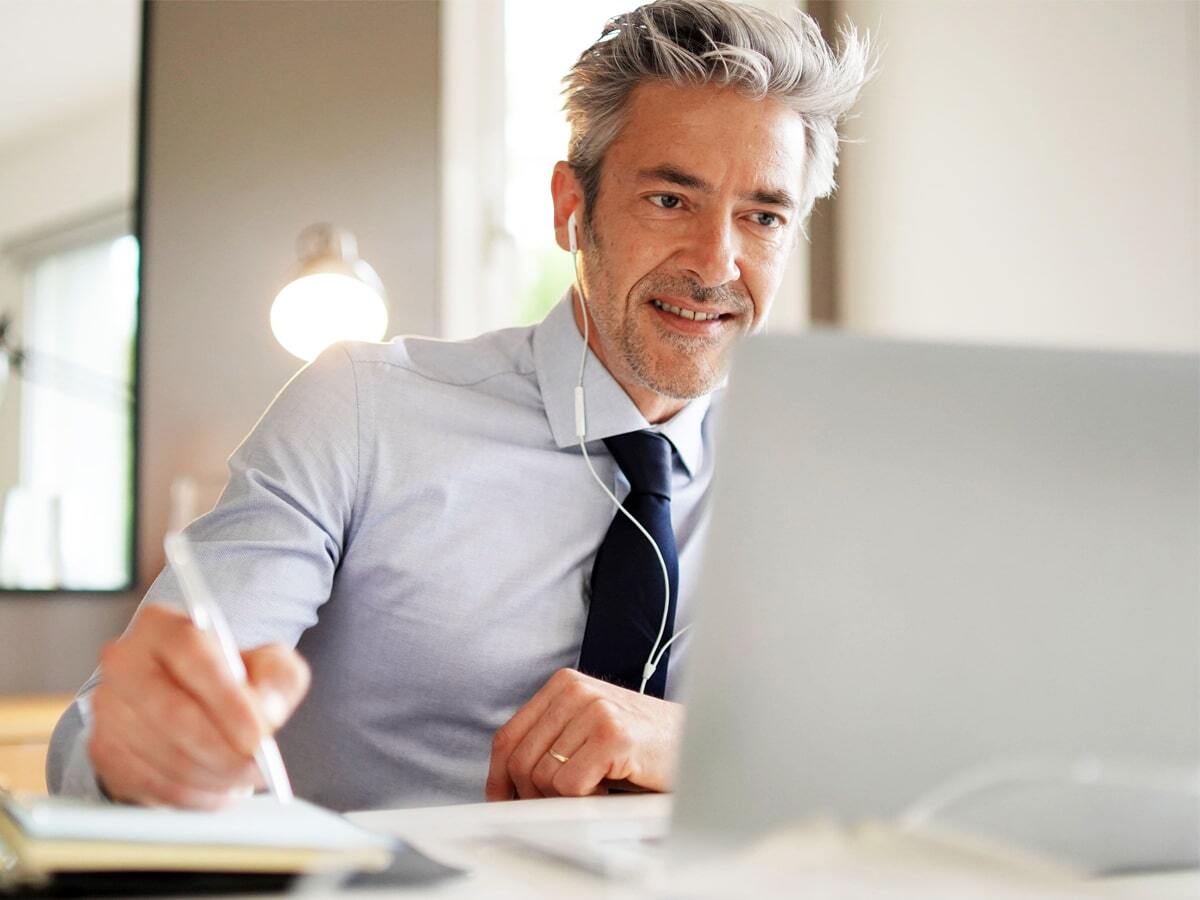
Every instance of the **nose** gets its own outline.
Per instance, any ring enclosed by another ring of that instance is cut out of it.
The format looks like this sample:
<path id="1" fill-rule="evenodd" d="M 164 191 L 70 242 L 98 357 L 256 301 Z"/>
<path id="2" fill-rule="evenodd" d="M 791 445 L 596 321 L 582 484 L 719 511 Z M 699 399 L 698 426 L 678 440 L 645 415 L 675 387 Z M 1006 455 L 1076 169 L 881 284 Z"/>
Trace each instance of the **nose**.
<path id="1" fill-rule="evenodd" d="M 740 277 L 738 258 L 737 236 L 732 222 L 726 216 L 714 217 L 697 221 L 680 261 L 683 268 L 693 274 L 703 287 L 714 287 L 737 281 Z"/>

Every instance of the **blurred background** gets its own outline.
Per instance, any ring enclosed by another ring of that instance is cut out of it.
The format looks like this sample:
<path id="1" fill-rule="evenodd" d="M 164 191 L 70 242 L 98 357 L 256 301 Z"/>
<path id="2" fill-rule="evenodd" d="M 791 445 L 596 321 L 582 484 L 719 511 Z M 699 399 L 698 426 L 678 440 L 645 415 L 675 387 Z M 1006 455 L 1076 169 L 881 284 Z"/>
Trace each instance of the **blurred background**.
<path id="1" fill-rule="evenodd" d="M 142 3 L 138 0 L 0 0 L 0 559 L 0 777 L 36 779 L 41 743 L 66 698 L 92 671 L 100 644 L 118 634 L 161 563 L 167 523 L 204 512 L 221 488 L 225 460 L 301 362 L 272 336 L 271 303 L 297 265 L 296 239 L 307 226 L 325 221 L 349 230 L 385 288 L 386 338 L 407 332 L 456 337 L 539 319 L 571 281 L 569 258 L 552 243 L 549 168 L 566 153 L 559 79 L 608 18 L 631 4 L 604 0 L 456 0 Z M 836 199 L 819 203 L 772 314 L 773 331 L 823 327 L 938 339 L 1196 351 L 1200 345 L 1200 7 L 1193 2 L 970 2 L 761 0 L 770 9 L 807 8 L 828 32 L 845 19 L 873 32 L 884 64 L 847 127 Z"/>

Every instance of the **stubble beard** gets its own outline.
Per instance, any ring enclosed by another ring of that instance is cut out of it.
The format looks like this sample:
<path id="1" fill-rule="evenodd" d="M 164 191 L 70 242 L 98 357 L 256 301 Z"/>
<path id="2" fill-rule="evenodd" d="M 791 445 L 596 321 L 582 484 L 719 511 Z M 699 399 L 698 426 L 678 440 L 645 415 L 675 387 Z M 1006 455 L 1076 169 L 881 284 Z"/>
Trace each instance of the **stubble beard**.
<path id="1" fill-rule="evenodd" d="M 605 257 L 600 242 L 593 239 L 594 262 L 599 278 L 591 279 L 598 301 L 587 304 L 607 355 L 617 354 L 639 385 L 665 397 L 687 401 L 705 395 L 715 389 L 728 372 L 730 353 L 735 342 L 724 335 L 711 338 L 685 335 L 669 330 L 657 321 L 650 322 L 656 336 L 648 336 L 645 324 L 639 329 L 639 318 L 653 314 L 646 311 L 652 297 L 663 295 L 687 297 L 698 303 L 719 302 L 723 310 L 737 312 L 740 320 L 748 319 L 754 306 L 748 298 L 727 285 L 707 289 L 686 276 L 653 272 L 636 283 L 630 293 L 632 302 L 628 305 L 617 303 L 612 295 Z M 664 344 L 675 351 L 669 361 L 663 361 L 661 351 Z M 658 343 L 657 353 L 651 343 Z"/>
<path id="2" fill-rule="evenodd" d="M 638 329 L 636 317 L 647 314 L 642 309 L 643 304 L 634 304 L 618 322 L 610 323 L 610 333 L 614 334 L 618 350 L 627 367 L 641 385 L 669 398 L 681 400 L 691 400 L 711 392 L 725 375 L 728 365 L 728 346 L 714 348 L 721 340 L 683 335 L 668 330 L 657 322 L 651 324 L 658 336 L 649 339 L 645 327 Z M 661 359 L 664 344 L 675 350 L 672 361 L 665 364 Z M 659 343 L 658 353 L 649 345 Z M 679 290 L 669 292 L 679 296 Z M 605 314 L 612 314 L 609 306 Z"/>

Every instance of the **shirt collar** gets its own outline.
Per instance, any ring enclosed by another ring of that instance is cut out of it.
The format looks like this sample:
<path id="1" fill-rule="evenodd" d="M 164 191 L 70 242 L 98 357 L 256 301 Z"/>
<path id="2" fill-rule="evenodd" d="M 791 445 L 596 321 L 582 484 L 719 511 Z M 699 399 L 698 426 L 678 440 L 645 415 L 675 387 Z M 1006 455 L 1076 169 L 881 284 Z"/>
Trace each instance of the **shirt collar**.
<path id="1" fill-rule="evenodd" d="M 665 435 L 673 445 L 689 476 L 693 476 L 703 462 L 702 424 L 710 406 L 710 396 L 706 395 L 691 401 L 669 421 L 656 426 L 649 424 L 623 389 L 589 349 L 584 373 L 587 437 L 589 442 L 628 432 L 650 428 Z M 555 442 L 561 448 L 577 445 L 575 432 L 574 389 L 577 383 L 583 340 L 574 318 L 572 290 L 568 289 L 565 295 L 533 332 L 532 351 L 541 395 Z"/>

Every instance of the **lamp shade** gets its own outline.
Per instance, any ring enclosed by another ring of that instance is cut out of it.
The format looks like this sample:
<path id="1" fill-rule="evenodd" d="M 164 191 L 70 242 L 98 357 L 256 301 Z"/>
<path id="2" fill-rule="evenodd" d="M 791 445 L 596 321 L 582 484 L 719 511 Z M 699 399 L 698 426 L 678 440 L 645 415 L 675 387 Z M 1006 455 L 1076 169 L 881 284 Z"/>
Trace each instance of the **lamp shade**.
<path id="1" fill-rule="evenodd" d="M 270 316 L 272 332 L 286 351 L 306 361 L 313 359 L 329 344 L 344 340 L 379 341 L 386 332 L 388 319 L 382 283 L 373 269 L 358 257 L 356 240 L 351 233 L 328 224 L 317 224 L 304 229 L 297 242 L 299 265 L 273 301 Z"/>

